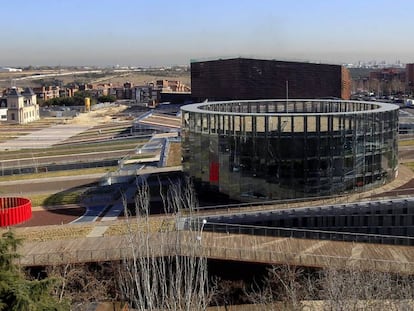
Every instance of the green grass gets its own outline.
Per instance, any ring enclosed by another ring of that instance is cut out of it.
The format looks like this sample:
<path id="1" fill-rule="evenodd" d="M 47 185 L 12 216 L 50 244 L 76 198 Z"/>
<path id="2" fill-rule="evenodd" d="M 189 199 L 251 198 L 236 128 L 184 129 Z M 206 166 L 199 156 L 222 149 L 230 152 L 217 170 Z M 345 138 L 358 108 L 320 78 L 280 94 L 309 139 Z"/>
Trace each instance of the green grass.
<path id="1" fill-rule="evenodd" d="M 109 167 L 88 168 L 84 169 L 68 170 L 48 172 L 40 173 L 26 174 L 16 175 L 4 176 L 0 177 L 0 181 L 11 181 L 22 180 L 35 179 L 55 177 L 70 176 L 75 176 L 91 174 L 114 172 L 117 168 L 117 166 L 111 166 Z"/>
<path id="2" fill-rule="evenodd" d="M 28 195 L 28 196 L 32 203 L 32 206 L 50 206 L 70 204 L 76 204 L 80 203 L 82 195 L 85 190 L 81 188 L 78 188 L 70 190 L 52 194 L 42 194 Z"/>
<path id="3" fill-rule="evenodd" d="M 35 195 L 28 195 L 27 197 L 31 200 L 32 206 L 46 206 L 44 205 L 47 199 L 48 198 L 54 194 L 37 194 Z"/>

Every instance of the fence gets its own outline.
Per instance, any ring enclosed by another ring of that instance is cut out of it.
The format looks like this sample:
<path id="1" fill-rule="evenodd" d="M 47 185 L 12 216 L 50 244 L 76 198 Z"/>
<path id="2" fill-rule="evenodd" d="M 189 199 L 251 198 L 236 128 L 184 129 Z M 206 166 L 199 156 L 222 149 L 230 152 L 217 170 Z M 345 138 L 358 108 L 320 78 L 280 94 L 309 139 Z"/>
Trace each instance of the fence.
<path id="1" fill-rule="evenodd" d="M 414 273 L 414 262 L 410 261 L 404 261 L 362 258 L 352 258 L 345 256 L 338 256 L 314 254 L 309 253 L 287 252 L 249 248 L 214 246 L 203 243 L 206 241 L 202 240 L 194 243 L 162 244 L 152 245 L 149 254 L 143 249 L 139 249 L 131 247 L 126 247 L 114 249 L 80 250 L 73 252 L 66 251 L 43 254 L 29 254 L 17 260 L 21 265 L 30 266 L 57 265 L 71 263 L 78 263 L 95 262 L 119 260 L 125 258 L 131 258 L 135 249 L 135 256 L 141 256 L 157 257 L 162 256 L 193 256 L 224 260 L 243 261 L 271 264 L 284 264 L 304 266 L 324 268 L 357 268 L 363 270 L 371 270 L 412 274 Z"/>
<path id="2" fill-rule="evenodd" d="M 390 245 L 405 245 L 409 246 L 414 245 L 414 237 L 390 235 L 384 235 L 364 233 L 345 232 L 320 230 L 274 227 L 270 227 L 249 225 L 245 225 L 222 223 L 205 222 L 203 230 L 216 233 L 237 234 L 241 234 L 276 237 L 285 237 L 309 239 L 352 242 L 361 243 L 392 244 Z M 199 226 L 200 221 L 197 219 L 196 224 L 190 225 L 193 227 Z"/>
<path id="3" fill-rule="evenodd" d="M 412 193 L 414 193 L 414 188 L 404 188 L 406 189 L 391 190 L 386 192 L 386 195 L 381 195 L 381 193 L 372 193 L 372 195 L 364 197 L 362 192 L 356 199 L 350 199 L 349 194 L 330 196 L 313 197 L 307 198 L 287 199 L 255 202 L 239 203 L 220 205 L 202 206 L 195 209 L 199 214 L 208 215 L 212 214 L 217 215 L 224 215 L 241 213 L 245 213 L 251 211 L 259 212 L 262 211 L 268 211 L 272 209 L 288 209 L 306 207 L 311 207 L 340 204 L 371 202 L 396 199 L 407 199 L 413 197 Z"/>
<path id="4" fill-rule="evenodd" d="M 32 214 L 31 204 L 30 200 L 26 198 L 14 197 L 0 197 L 0 227 L 12 226 L 13 225 L 18 224 L 27 220 L 31 218 Z"/>

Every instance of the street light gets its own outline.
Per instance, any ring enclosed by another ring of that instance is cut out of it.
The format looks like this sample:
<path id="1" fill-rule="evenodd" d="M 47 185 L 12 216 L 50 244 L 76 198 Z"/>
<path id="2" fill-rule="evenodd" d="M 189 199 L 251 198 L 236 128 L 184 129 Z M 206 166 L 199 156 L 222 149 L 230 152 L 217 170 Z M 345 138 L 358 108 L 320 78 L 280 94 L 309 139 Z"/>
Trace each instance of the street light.
<path id="1" fill-rule="evenodd" d="M 200 233 L 197 237 L 197 239 L 201 244 L 203 230 L 205 225 L 207 222 L 207 220 L 205 219 L 202 220 L 202 224 L 200 230 L 199 234 Z"/>

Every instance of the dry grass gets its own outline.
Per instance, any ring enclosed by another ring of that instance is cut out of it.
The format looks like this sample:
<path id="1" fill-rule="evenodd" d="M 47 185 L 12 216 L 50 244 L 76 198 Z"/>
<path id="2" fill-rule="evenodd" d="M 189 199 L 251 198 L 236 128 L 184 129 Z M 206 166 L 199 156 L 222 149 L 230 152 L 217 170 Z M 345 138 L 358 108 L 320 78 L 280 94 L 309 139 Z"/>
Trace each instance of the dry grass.
<path id="1" fill-rule="evenodd" d="M 19 228 L 15 230 L 16 236 L 23 239 L 24 242 L 39 242 L 57 240 L 73 239 L 85 237 L 88 235 L 95 225 L 92 222 L 91 224 L 73 225 L 60 225 L 41 227 L 33 227 Z M 1 234 L 7 230 L 3 228 L 0 232 Z"/>
<path id="2" fill-rule="evenodd" d="M 65 85 L 76 80 L 91 82 L 104 82 L 111 83 L 115 85 L 120 85 L 128 81 L 132 82 L 134 84 L 143 84 L 147 82 L 164 79 L 171 80 L 180 80 L 189 86 L 190 80 L 190 72 L 165 72 L 161 71 L 147 72 L 140 72 L 133 71 L 129 72 L 108 72 L 104 77 L 103 74 L 95 74 L 91 73 L 72 75 L 57 76 L 57 79 L 62 80 Z M 0 73 L 0 80 L 6 80 L 1 82 L 0 85 L 4 85 L 4 87 L 10 87 L 10 79 L 15 79 L 19 77 L 37 74 L 51 74 L 58 73 L 58 70 L 54 69 L 47 69 L 43 70 L 34 70 L 18 72 L 4 72 Z M 36 85 L 37 83 L 36 79 L 32 80 L 18 81 L 18 86 L 25 85 Z M 46 80 L 52 80 L 53 78 L 49 77 L 42 79 Z M 75 71 L 77 70 L 67 69 L 70 71 Z"/>
<path id="3" fill-rule="evenodd" d="M 82 124 L 97 125 L 112 122 L 112 117 L 117 114 L 120 113 L 129 107 L 121 104 L 120 106 L 116 106 L 105 108 L 80 114 L 76 117 L 70 120 L 69 123 L 76 124 Z"/>
<path id="4" fill-rule="evenodd" d="M 22 238 L 24 242 L 33 242 L 52 241 L 82 238 L 86 238 L 91 231 L 99 224 L 95 222 L 90 223 L 76 224 L 56 225 L 33 227 L 25 227 L 13 229 L 17 237 Z M 174 217 L 149 217 L 149 229 L 148 231 L 144 220 L 139 222 L 137 222 L 133 217 L 128 225 L 125 221 L 118 221 L 110 224 L 104 235 L 105 236 L 117 236 L 139 231 L 144 232 L 167 232 L 175 230 L 176 226 Z M 4 228 L 0 228 L 0 236 L 9 229 Z"/>
<path id="5" fill-rule="evenodd" d="M 414 140 L 401 140 L 398 142 L 398 146 L 414 146 Z"/>
<path id="6" fill-rule="evenodd" d="M 166 166 L 177 166 L 181 165 L 181 156 L 182 158 L 181 149 L 181 143 L 177 142 L 172 142 L 174 143 L 170 143 Z"/>
<path id="7" fill-rule="evenodd" d="M 170 75 L 162 74 L 161 72 L 152 74 L 137 72 L 131 72 L 127 73 L 109 75 L 106 77 L 100 78 L 98 79 L 100 83 L 106 82 L 107 83 L 111 83 L 115 86 L 120 86 L 127 81 L 131 82 L 134 85 L 143 85 L 149 82 L 154 82 L 157 80 L 179 80 L 186 85 L 190 86 L 191 81 L 190 77 L 190 73 L 178 73 L 174 75 Z"/>
<path id="8" fill-rule="evenodd" d="M 112 224 L 106 231 L 104 235 L 107 236 L 124 235 L 130 232 L 162 232 L 171 231 L 175 229 L 175 219 L 171 217 L 149 217 L 148 230 L 146 224 L 144 220 L 140 221 L 136 221 L 135 219 L 131 219 L 129 223 L 125 221 Z"/>
<path id="9" fill-rule="evenodd" d="M 414 171 L 414 162 L 408 162 L 403 164 L 408 167 L 412 170 Z"/>

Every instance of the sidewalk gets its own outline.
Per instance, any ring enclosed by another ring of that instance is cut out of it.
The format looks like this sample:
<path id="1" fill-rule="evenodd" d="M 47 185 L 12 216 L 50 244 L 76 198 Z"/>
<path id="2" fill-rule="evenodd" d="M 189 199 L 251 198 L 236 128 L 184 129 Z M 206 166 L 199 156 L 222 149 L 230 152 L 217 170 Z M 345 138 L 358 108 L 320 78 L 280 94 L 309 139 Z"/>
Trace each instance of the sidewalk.
<path id="1" fill-rule="evenodd" d="M 0 143 L 0 150 L 15 150 L 31 148 L 48 148 L 71 137 L 88 130 L 92 126 L 90 125 L 68 124 L 61 124 L 57 125 L 51 126 L 50 127 L 35 131 L 23 136 Z"/>

